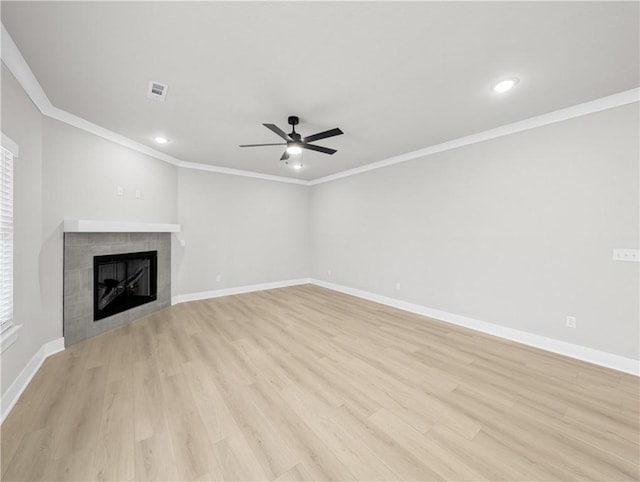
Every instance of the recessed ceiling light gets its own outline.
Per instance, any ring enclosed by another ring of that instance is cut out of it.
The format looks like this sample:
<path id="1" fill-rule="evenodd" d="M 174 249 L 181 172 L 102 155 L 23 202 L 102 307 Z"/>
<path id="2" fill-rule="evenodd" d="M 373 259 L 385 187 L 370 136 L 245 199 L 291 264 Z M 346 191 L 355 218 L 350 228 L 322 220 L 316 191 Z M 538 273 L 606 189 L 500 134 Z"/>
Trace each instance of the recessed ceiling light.
<path id="1" fill-rule="evenodd" d="M 301 169 L 302 168 L 302 164 L 300 163 L 296 163 L 298 164 L 293 164 L 292 167 L 297 170 Z"/>
<path id="2" fill-rule="evenodd" d="M 499 82 L 495 84 L 492 88 L 495 92 L 500 93 L 504 93 L 510 90 L 518 83 L 519 79 L 515 78 L 509 78 L 511 79 L 506 79 Z"/>
<path id="3" fill-rule="evenodd" d="M 165 144 L 169 141 L 165 138 L 160 136 L 158 136 L 154 138 L 154 140 L 155 142 L 161 144 Z"/>

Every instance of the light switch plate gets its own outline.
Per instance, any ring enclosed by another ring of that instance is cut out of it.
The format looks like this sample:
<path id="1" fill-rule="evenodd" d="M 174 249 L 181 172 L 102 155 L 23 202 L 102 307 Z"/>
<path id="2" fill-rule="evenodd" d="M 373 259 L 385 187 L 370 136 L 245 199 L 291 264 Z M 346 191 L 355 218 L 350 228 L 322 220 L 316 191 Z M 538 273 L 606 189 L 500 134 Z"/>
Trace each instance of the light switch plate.
<path id="1" fill-rule="evenodd" d="M 613 249 L 613 260 L 617 261 L 621 261 L 640 262 L 640 249 Z"/>

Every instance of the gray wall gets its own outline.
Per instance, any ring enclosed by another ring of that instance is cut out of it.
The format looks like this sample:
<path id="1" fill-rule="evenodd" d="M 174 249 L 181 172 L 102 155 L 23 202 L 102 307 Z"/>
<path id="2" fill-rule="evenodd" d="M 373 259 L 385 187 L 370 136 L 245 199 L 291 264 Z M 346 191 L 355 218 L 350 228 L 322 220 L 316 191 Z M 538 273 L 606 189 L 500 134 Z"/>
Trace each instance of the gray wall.
<path id="1" fill-rule="evenodd" d="M 181 223 L 184 231 L 172 239 L 173 294 L 183 294 L 311 276 L 375 293 L 638 359 L 638 264 L 611 261 L 612 247 L 639 247 L 638 157 L 638 104 L 630 105 L 308 188 L 304 186 L 180 169 L 49 118 L 44 119 L 3 65 L 2 70 L 2 130 L 21 146 L 15 174 L 15 319 L 24 326 L 16 343 L 2 354 L 2 394 L 43 344 L 62 336 L 62 220 L 68 218 Z M 577 316 L 578 326 L 575 330 L 564 327 L 566 315 Z M 124 186 L 125 196 L 116 196 L 117 185 Z M 135 199 L 135 189 L 142 190 L 142 199 Z"/>
<path id="2" fill-rule="evenodd" d="M 23 325 L 16 342 L 2 354 L 2 372 L 1 389 L 3 394 L 42 345 L 62 336 L 63 260 L 62 219 L 90 219 L 176 223 L 177 219 L 177 168 L 42 115 L 2 63 L 2 131 L 19 144 L 20 156 L 15 163 L 15 244 L 14 275 L 15 323 Z M 117 185 L 123 185 L 125 192 L 124 196 L 117 196 Z M 135 189 L 142 189 L 142 199 L 135 198 Z"/>
<path id="3" fill-rule="evenodd" d="M 182 228 L 179 237 L 187 242 L 183 248 L 175 242 L 172 256 L 179 294 L 187 294 L 232 287 L 307 277 L 309 273 L 308 188 L 304 186 L 186 169 L 180 169 L 179 174 L 179 217 Z M 215 280 L 220 274 L 220 281 Z"/>
<path id="4" fill-rule="evenodd" d="M 639 264 L 612 261 L 612 248 L 639 247 L 639 187 L 638 104 L 633 104 L 319 185 L 311 188 L 312 276 L 316 278 L 636 359 L 639 355 Z M 577 316 L 577 329 L 565 327 L 566 315 Z"/>
<path id="5" fill-rule="evenodd" d="M 14 183 L 14 227 L 15 231 L 14 244 L 14 323 L 23 325 L 17 341 L 2 354 L 1 373 L 1 389 L 3 394 L 43 343 L 61 336 L 61 324 L 50 323 L 43 305 L 43 290 L 46 284 L 41 276 L 40 267 L 43 210 L 42 199 L 42 116 L 13 77 L 2 64 L 1 80 L 2 88 L 1 130 L 19 144 L 19 158 L 15 160 Z"/>
<path id="6" fill-rule="evenodd" d="M 177 167 L 155 159 L 45 116 L 43 124 L 43 200 L 44 206 L 42 255 L 40 265 L 42 279 L 48 280 L 43 289 L 43 297 L 50 322 L 61 330 L 63 313 L 63 238 L 62 223 L 64 219 L 87 219 L 168 223 L 177 223 Z M 117 186 L 122 186 L 125 192 L 122 196 L 117 195 Z M 141 189 L 142 198 L 135 198 L 135 189 Z"/>
<path id="7" fill-rule="evenodd" d="M 15 174 L 15 323 L 23 325 L 17 341 L 2 354 L 2 374 L 1 389 L 3 394 L 42 345 L 62 336 L 63 318 L 63 244 L 62 221 L 66 219 L 87 219 L 173 223 L 182 223 L 184 230 L 179 236 L 187 241 L 187 247 L 180 247 L 175 234 L 172 238 L 172 294 L 198 292 L 250 284 L 280 281 L 308 276 L 309 251 L 308 192 L 307 187 L 198 171 L 180 170 L 173 166 L 50 118 L 42 116 L 6 68 L 2 64 L 2 130 L 19 144 L 20 152 Z M 117 196 L 117 186 L 124 186 L 124 196 Z M 142 190 L 142 198 L 135 198 L 135 189 Z M 221 274 L 221 282 L 216 281 L 216 274 Z"/>

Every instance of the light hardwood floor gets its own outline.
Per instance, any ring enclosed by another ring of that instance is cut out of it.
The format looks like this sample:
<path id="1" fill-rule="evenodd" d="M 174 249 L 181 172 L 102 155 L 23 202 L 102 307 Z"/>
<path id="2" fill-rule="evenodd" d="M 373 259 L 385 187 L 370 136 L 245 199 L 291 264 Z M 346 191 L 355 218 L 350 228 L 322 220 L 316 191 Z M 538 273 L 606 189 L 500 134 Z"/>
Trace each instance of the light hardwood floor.
<path id="1" fill-rule="evenodd" d="M 639 434 L 638 420 L 639 378 L 612 371 L 312 286 L 301 286 L 177 305 L 49 357 L 2 426 L 2 480 L 545 480 L 638 480 Z"/>

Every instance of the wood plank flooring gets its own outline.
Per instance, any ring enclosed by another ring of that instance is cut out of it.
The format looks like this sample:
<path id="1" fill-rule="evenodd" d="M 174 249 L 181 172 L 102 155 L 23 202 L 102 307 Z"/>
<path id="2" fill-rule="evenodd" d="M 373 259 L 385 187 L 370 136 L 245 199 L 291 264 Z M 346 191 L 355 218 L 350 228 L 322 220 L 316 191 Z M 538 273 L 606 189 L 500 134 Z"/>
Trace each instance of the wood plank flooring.
<path id="1" fill-rule="evenodd" d="M 3 480 L 465 480 L 639 480 L 639 378 L 633 377 L 309 285 L 179 304 L 100 336 L 81 343 L 47 359 L 1 428 L 1 467 Z"/>

